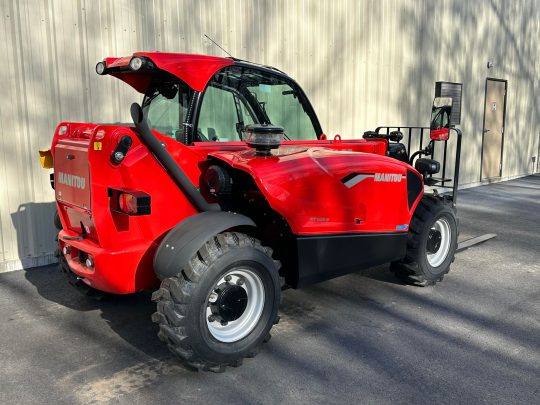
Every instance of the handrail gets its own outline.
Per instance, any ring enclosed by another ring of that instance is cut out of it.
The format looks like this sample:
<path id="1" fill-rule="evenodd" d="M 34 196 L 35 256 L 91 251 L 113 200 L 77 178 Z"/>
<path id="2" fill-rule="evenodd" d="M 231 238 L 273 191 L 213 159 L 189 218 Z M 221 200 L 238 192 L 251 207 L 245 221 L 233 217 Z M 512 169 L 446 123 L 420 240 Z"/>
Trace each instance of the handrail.
<path id="1" fill-rule="evenodd" d="M 454 174 L 453 178 L 445 181 L 446 173 L 447 153 L 448 141 L 437 141 L 434 143 L 443 142 L 443 158 L 441 163 L 442 169 L 442 181 L 440 187 L 452 189 L 452 203 L 454 207 L 457 199 L 457 191 L 459 183 L 459 171 L 461 148 L 462 131 L 458 128 L 453 127 L 449 130 L 455 131 L 457 135 Z M 421 126 L 397 126 L 380 126 L 375 129 L 375 133 L 381 133 L 381 131 L 385 131 L 388 136 L 392 130 L 395 130 L 407 133 L 407 151 L 411 156 L 411 144 L 414 137 L 418 136 L 418 150 L 422 149 L 423 145 L 425 132 L 429 135 L 430 128 Z M 431 157 L 433 159 L 435 152 L 435 147 L 432 148 Z M 452 180 L 452 186 L 446 186 L 445 183 Z"/>

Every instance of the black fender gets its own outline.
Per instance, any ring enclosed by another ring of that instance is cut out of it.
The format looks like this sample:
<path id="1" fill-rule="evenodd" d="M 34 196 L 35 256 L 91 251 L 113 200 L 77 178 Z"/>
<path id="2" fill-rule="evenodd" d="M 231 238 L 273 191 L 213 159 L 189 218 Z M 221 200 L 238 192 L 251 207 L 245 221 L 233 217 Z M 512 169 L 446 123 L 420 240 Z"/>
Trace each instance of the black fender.
<path id="1" fill-rule="evenodd" d="M 249 217 L 236 213 L 220 211 L 207 211 L 192 216 L 182 221 L 172 229 L 168 233 L 159 245 L 154 257 L 153 264 L 155 273 L 160 280 L 177 275 L 185 266 L 188 262 L 204 244 L 208 240 L 212 237 L 230 228 L 241 226 L 250 226 L 255 227 L 256 225 Z"/>

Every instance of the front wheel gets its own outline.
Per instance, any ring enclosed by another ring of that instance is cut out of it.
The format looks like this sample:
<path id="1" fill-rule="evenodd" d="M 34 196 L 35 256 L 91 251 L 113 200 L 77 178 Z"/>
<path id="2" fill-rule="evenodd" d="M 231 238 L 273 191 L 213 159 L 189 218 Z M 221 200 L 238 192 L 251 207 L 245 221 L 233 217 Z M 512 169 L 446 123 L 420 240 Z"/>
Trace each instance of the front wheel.
<path id="1" fill-rule="evenodd" d="M 227 365 L 236 366 L 240 365 L 244 357 L 253 357 L 257 352 L 260 345 L 270 337 L 269 331 L 277 321 L 277 314 L 281 296 L 278 271 L 279 263 L 271 258 L 272 250 L 262 246 L 258 240 L 240 233 L 225 232 L 210 239 L 191 259 L 188 265 L 175 276 L 163 280 L 159 290 L 153 294 L 152 299 L 157 302 L 157 310 L 151 319 L 159 325 L 158 337 L 167 344 L 170 350 L 190 366 L 200 370 L 223 371 Z"/>
<path id="2" fill-rule="evenodd" d="M 449 272 L 451 264 L 454 260 L 455 251 L 457 247 L 457 240 L 458 232 L 455 212 L 450 203 L 440 198 L 429 196 L 425 196 L 418 206 L 411 222 L 408 238 L 406 256 L 404 260 L 391 264 L 391 269 L 399 277 L 414 284 L 422 286 L 431 285 L 442 280 L 445 274 Z"/>

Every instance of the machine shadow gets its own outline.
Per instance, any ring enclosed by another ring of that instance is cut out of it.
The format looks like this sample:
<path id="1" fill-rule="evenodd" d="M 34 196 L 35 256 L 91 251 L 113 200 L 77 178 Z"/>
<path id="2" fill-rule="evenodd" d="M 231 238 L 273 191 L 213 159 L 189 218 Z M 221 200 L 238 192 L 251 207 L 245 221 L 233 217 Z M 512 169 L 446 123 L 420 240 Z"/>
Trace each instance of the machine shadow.
<path id="1" fill-rule="evenodd" d="M 155 305 L 151 300 L 151 292 L 144 292 L 128 295 L 111 295 L 99 301 L 83 295 L 68 283 L 66 276 L 59 270 L 56 264 L 42 267 L 25 269 L 25 278 L 34 285 L 39 295 L 47 300 L 63 306 L 72 310 L 81 312 L 92 311 L 100 311 L 100 317 L 106 322 L 110 329 L 131 346 L 148 356 L 159 360 L 163 360 L 171 357 L 166 347 L 157 338 L 157 327 L 151 322 L 151 315 L 155 310 Z"/>
<path id="2" fill-rule="evenodd" d="M 129 344 L 147 355 L 160 359 L 170 357 L 167 349 L 157 338 L 157 328 L 151 321 L 151 315 L 155 310 L 155 305 L 150 299 L 151 292 L 146 292 L 124 296 L 118 295 L 111 295 L 100 301 L 84 296 L 69 284 L 66 277 L 58 268 L 54 255 L 57 246 L 56 237 L 57 231 L 54 226 L 53 220 L 56 207 L 55 201 L 46 203 L 29 203 L 21 204 L 16 211 L 11 214 L 12 221 L 17 237 L 18 256 L 23 268 L 25 278 L 35 287 L 38 294 L 47 300 L 63 306 L 72 310 L 82 312 L 99 310 L 101 318 L 105 320 L 111 329 Z M 32 257 L 29 252 L 41 251 L 40 257 Z"/>
<path id="3" fill-rule="evenodd" d="M 390 284 L 400 285 L 403 286 L 408 284 L 402 280 L 395 275 L 389 268 L 389 264 L 382 265 L 361 270 L 352 274 L 357 277 L 363 277 Z"/>
<path id="4" fill-rule="evenodd" d="M 25 269 L 25 278 L 35 287 L 38 294 L 45 299 L 75 311 L 85 312 L 90 311 L 99 311 L 100 316 L 111 330 L 129 345 L 145 355 L 160 361 L 170 361 L 173 357 L 164 344 L 157 339 L 158 328 L 151 320 L 151 316 L 155 309 L 155 304 L 150 300 L 151 292 L 144 292 L 128 295 L 111 295 L 100 301 L 84 296 L 69 284 L 63 273 L 59 270 L 57 264 L 48 266 Z M 390 272 L 386 266 L 379 266 L 356 273 L 356 277 L 365 277 L 391 284 L 403 285 L 403 283 Z M 287 316 L 298 313 L 298 308 L 292 299 L 285 300 L 280 311 Z M 190 370 L 179 361 L 178 365 Z M 289 295 L 287 291 L 283 294 Z"/>
<path id="5" fill-rule="evenodd" d="M 53 264 L 41 267 L 24 268 L 25 278 L 35 287 L 38 294 L 45 299 L 75 311 L 83 312 L 92 311 L 99 311 L 102 319 L 107 323 L 108 327 L 128 344 L 146 355 L 161 361 L 167 360 L 173 357 L 164 345 L 157 338 L 158 327 L 151 321 L 151 316 L 155 309 L 155 304 L 150 300 L 151 292 L 144 292 L 128 295 L 112 295 L 100 301 L 84 296 L 69 284 L 64 274 L 58 270 L 58 266 Z M 385 264 L 356 272 L 352 277 L 367 278 L 388 284 L 402 286 L 406 284 L 389 270 L 389 266 Z M 25 208 L 12 215 L 16 228 L 28 224 L 30 220 L 26 216 L 29 210 Z M 288 314 L 295 311 L 295 306 L 289 307 L 286 300 L 281 309 L 283 313 Z M 48 209 L 53 212 L 55 205 L 51 203 Z M 47 208 L 41 206 L 41 210 L 47 212 Z"/>

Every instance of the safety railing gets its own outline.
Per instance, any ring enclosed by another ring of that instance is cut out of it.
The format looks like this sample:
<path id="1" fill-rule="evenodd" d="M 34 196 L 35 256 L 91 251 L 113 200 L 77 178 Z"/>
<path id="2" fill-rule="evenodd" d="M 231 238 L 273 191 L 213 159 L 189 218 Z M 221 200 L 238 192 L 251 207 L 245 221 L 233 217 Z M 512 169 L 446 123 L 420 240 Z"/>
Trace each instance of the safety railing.
<path id="1" fill-rule="evenodd" d="M 456 202 L 457 192 L 459 181 L 459 172 L 461 145 L 461 139 L 462 133 L 460 129 L 454 127 L 449 130 L 456 133 L 454 164 L 453 172 L 451 178 L 446 178 L 448 173 L 447 166 L 447 160 L 449 156 L 449 140 L 441 141 L 434 141 L 430 156 L 433 160 L 437 156 L 441 160 L 437 159 L 441 164 L 441 179 L 440 183 L 437 187 L 451 190 L 451 196 L 454 206 Z M 410 157 L 416 151 L 423 149 L 430 141 L 430 128 L 417 126 L 380 126 L 375 129 L 375 133 L 388 135 L 393 131 L 399 131 L 403 133 L 404 137 L 401 142 L 407 145 L 407 151 Z M 454 143 L 451 136 L 450 139 Z M 412 164 L 415 162 L 409 162 Z"/>

